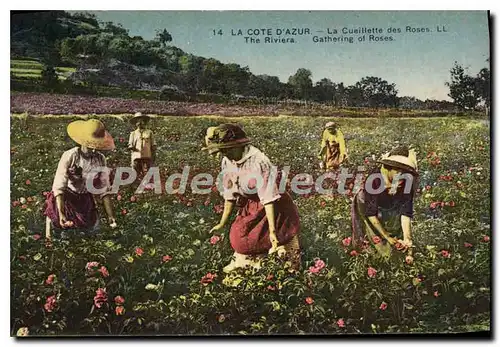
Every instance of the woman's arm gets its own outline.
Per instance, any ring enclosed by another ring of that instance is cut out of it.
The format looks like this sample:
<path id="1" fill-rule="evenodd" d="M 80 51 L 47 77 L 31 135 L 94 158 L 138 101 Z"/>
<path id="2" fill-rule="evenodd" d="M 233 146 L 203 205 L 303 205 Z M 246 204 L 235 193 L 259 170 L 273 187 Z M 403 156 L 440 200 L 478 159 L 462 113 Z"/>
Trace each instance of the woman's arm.
<path id="1" fill-rule="evenodd" d="M 209 231 L 211 232 L 222 229 L 226 224 L 229 219 L 230 216 L 234 207 L 235 203 L 233 200 L 225 200 L 223 213 L 220 222 Z"/>
<path id="2" fill-rule="evenodd" d="M 103 204 L 110 223 L 111 224 L 115 223 L 115 217 L 110 196 L 111 195 L 106 195 L 102 198 L 103 200 Z"/>
<path id="3" fill-rule="evenodd" d="M 64 194 L 60 194 L 56 196 L 56 205 L 58 210 L 59 218 L 59 224 L 64 228 L 67 221 L 66 217 L 64 213 Z"/>
<path id="4" fill-rule="evenodd" d="M 272 247 L 271 249 L 275 249 L 278 245 L 278 240 L 276 234 L 276 228 L 275 215 L 274 202 L 271 202 L 264 205 L 267 219 L 269 228 L 269 234 Z"/>
<path id="5" fill-rule="evenodd" d="M 408 248 L 408 254 L 411 255 L 412 253 L 412 246 L 411 225 L 411 218 L 407 216 L 403 215 L 401 217 L 401 224 L 403 232 L 403 236 L 404 238 L 403 240 L 405 244 Z"/>
<path id="6" fill-rule="evenodd" d="M 369 216 L 368 219 L 377 231 L 392 245 L 393 245 L 397 242 L 396 239 L 390 236 L 383 227 L 379 220 L 377 216 Z"/>
<path id="7" fill-rule="evenodd" d="M 346 151 L 345 140 L 343 133 L 339 130 L 337 130 L 337 142 L 339 143 L 340 159 L 343 160 L 346 155 Z"/>

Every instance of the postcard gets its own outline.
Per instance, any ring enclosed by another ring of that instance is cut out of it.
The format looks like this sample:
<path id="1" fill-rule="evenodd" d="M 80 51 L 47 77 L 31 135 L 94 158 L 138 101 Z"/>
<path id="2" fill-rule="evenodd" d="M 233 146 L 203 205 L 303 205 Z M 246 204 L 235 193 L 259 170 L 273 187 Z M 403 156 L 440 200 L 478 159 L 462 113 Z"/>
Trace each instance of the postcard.
<path id="1" fill-rule="evenodd" d="M 11 83 L 10 136 L 11 337 L 116 336 L 166 336 L 349 335 L 434 334 L 491 337 L 491 245 L 490 14 L 486 11 L 67 11 L 11 11 L 10 79 Z"/>

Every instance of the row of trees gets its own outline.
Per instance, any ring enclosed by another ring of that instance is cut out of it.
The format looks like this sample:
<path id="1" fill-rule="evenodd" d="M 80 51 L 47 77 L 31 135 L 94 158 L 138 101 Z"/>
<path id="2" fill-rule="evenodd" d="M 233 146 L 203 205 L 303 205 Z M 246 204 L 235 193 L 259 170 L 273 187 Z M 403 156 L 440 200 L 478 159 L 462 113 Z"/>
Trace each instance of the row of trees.
<path id="1" fill-rule="evenodd" d="M 469 75 L 464 67 L 456 62 L 450 71 L 452 81 L 445 83 L 450 89 L 448 96 L 453 99 L 455 104 L 464 109 L 475 109 L 479 106 L 483 106 L 487 112 L 489 112 L 491 100 L 491 91 L 490 72 L 489 68 L 483 68 L 475 75 Z M 487 61 L 489 64 L 489 59 Z"/>
<path id="2" fill-rule="evenodd" d="M 313 84 L 311 71 L 301 67 L 284 83 L 275 76 L 252 74 L 248 67 L 235 64 L 225 64 L 213 58 L 206 58 L 189 54 L 169 43 L 174 39 L 166 29 L 158 30 L 153 40 L 145 40 L 139 36 L 130 36 L 128 31 L 119 24 L 98 21 L 94 15 L 86 13 L 68 13 L 61 10 L 13 15 L 11 42 L 15 42 L 14 50 L 19 48 L 19 42 L 31 43 L 38 40 L 35 47 L 46 53 L 40 54 L 49 68 L 61 61 L 82 68 L 98 69 L 106 66 L 107 71 L 114 60 L 132 67 L 151 68 L 160 81 L 159 85 L 172 86 L 179 90 L 192 94 L 205 93 L 278 100 L 289 99 L 327 103 L 337 106 L 358 107 L 390 107 L 448 109 L 457 107 L 469 109 L 475 108 L 479 105 L 489 105 L 489 69 L 483 69 L 475 76 L 469 76 L 457 62 L 451 70 L 451 82 L 447 83 L 454 103 L 432 100 L 424 101 L 408 97 L 399 98 L 395 84 L 374 76 L 368 76 L 349 86 L 324 78 Z M 105 75 L 99 81 L 107 81 Z M 30 25 L 37 18 L 35 26 Z M 44 46 L 50 47 L 43 51 Z"/>

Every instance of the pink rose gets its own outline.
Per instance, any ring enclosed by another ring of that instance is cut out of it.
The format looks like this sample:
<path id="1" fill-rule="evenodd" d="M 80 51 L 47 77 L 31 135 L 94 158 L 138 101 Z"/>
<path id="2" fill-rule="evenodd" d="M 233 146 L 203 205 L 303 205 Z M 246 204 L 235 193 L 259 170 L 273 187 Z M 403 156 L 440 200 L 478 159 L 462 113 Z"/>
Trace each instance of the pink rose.
<path id="1" fill-rule="evenodd" d="M 367 271 L 367 273 L 370 278 L 374 278 L 376 276 L 377 272 L 377 270 L 372 267 L 369 267 Z"/>
<path id="2" fill-rule="evenodd" d="M 44 304 L 44 308 L 47 312 L 51 312 L 55 309 L 56 305 L 56 297 L 54 294 L 46 299 L 46 303 Z"/>
<path id="3" fill-rule="evenodd" d="M 125 300 L 122 296 L 117 295 L 119 296 L 117 296 L 114 298 L 115 304 L 120 305 L 124 305 L 122 304 L 126 301 Z"/>
<path id="4" fill-rule="evenodd" d="M 309 268 L 309 272 L 312 273 L 316 273 L 320 272 L 320 269 L 316 268 L 318 267 L 312 266 L 310 267 Z"/>
<path id="5" fill-rule="evenodd" d="M 320 270 L 322 270 L 326 265 L 324 261 L 320 259 L 317 259 L 314 266 Z"/>
<path id="6" fill-rule="evenodd" d="M 490 237 L 486 235 L 484 236 L 482 241 L 486 243 L 490 241 Z"/>
<path id="7" fill-rule="evenodd" d="M 347 247 L 351 244 L 352 238 L 350 237 L 346 237 L 348 238 L 344 238 L 342 241 L 342 244 L 346 247 Z"/>
<path id="8" fill-rule="evenodd" d="M 162 257 L 162 261 L 165 262 L 167 262 L 171 260 L 173 258 L 169 255 L 165 255 Z"/>
<path id="9" fill-rule="evenodd" d="M 50 275 L 49 275 L 45 282 L 46 285 L 50 285 L 53 284 L 55 277 L 55 276 L 56 275 L 52 274 Z"/>
<path id="10" fill-rule="evenodd" d="M 125 308 L 122 306 L 117 306 L 115 309 L 115 313 L 117 316 L 122 315 L 125 313 Z"/>
<path id="11" fill-rule="evenodd" d="M 94 303 L 97 308 L 101 308 L 102 305 L 107 302 L 107 296 L 106 289 L 100 288 L 98 288 L 96 292 L 96 296 L 94 298 Z"/>
<path id="12" fill-rule="evenodd" d="M 216 245 L 220 240 L 220 236 L 214 235 L 210 238 L 210 242 L 212 245 Z"/>
<path id="13" fill-rule="evenodd" d="M 379 308 L 379 309 L 383 311 L 387 309 L 388 305 L 386 304 L 388 303 L 382 302 Z"/>
<path id="14" fill-rule="evenodd" d="M 351 256 L 355 256 L 359 255 L 357 251 L 356 250 L 352 250 L 350 253 Z"/>
<path id="15" fill-rule="evenodd" d="M 135 250 L 135 254 L 138 256 L 142 256 L 144 252 L 142 248 L 138 247 L 136 247 Z"/>
<path id="16" fill-rule="evenodd" d="M 472 248 L 474 246 L 470 243 L 466 242 L 464 243 L 464 247 L 468 248 Z"/>
<path id="17" fill-rule="evenodd" d="M 381 238 L 378 236 L 374 236 L 372 239 L 373 243 L 375 244 L 379 244 L 381 242 Z"/>
<path id="18" fill-rule="evenodd" d="M 89 261 L 86 265 L 85 269 L 88 271 L 93 270 L 95 270 L 95 268 L 99 267 L 99 263 L 94 261 L 90 262 Z"/>
<path id="19" fill-rule="evenodd" d="M 345 327 L 345 323 L 343 319 L 341 318 L 337 320 L 337 323 L 338 327 L 343 328 Z"/>
<path id="20" fill-rule="evenodd" d="M 104 277 L 108 277 L 109 275 L 109 273 L 106 267 L 104 266 L 100 266 L 102 267 L 98 270 L 102 275 Z"/>
<path id="21" fill-rule="evenodd" d="M 305 300 L 306 304 L 310 305 L 314 303 L 314 299 L 311 297 L 306 297 Z"/>
<path id="22" fill-rule="evenodd" d="M 443 250 L 442 249 L 441 254 L 444 258 L 450 258 L 451 255 L 450 254 L 447 250 Z"/>
<path id="23" fill-rule="evenodd" d="M 199 282 L 205 286 L 213 282 L 213 280 L 218 276 L 215 274 L 213 274 L 209 272 L 204 276 L 203 277 Z"/>

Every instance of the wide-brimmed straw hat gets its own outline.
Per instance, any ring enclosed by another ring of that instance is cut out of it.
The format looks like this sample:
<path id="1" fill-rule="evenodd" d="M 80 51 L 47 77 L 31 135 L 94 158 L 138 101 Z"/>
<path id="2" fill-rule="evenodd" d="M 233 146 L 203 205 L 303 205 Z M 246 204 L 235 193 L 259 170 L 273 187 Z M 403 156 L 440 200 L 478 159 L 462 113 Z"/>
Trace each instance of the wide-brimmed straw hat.
<path id="1" fill-rule="evenodd" d="M 140 112 L 138 112 L 134 114 L 134 116 L 129 119 L 129 122 L 135 124 L 136 121 L 140 119 L 143 119 L 149 122 L 150 118 L 148 115 L 144 115 Z"/>
<path id="2" fill-rule="evenodd" d="M 418 168 L 416 156 L 416 152 L 410 148 L 408 156 L 400 155 L 392 155 L 389 153 L 387 153 L 379 160 L 377 162 L 384 165 L 400 169 L 405 172 L 418 176 Z"/>
<path id="3" fill-rule="evenodd" d="M 251 143 L 251 140 L 247 137 L 245 132 L 239 125 L 226 123 L 228 124 L 223 124 L 216 127 L 209 127 L 206 134 L 205 139 L 205 146 L 201 149 L 208 151 L 209 154 L 214 154 L 219 152 L 223 149 L 227 149 L 232 148 L 241 147 Z"/>
<path id="4" fill-rule="evenodd" d="M 67 132 L 71 139 L 73 139 L 76 143 L 89 148 L 100 150 L 113 150 L 115 147 L 114 141 L 111 135 L 107 132 L 103 123 L 96 119 L 91 119 L 86 121 L 78 120 L 70 123 L 67 127 Z"/>
<path id="5" fill-rule="evenodd" d="M 338 126 L 336 122 L 330 121 L 332 122 L 327 122 L 325 126 L 325 129 L 337 127 Z"/>

